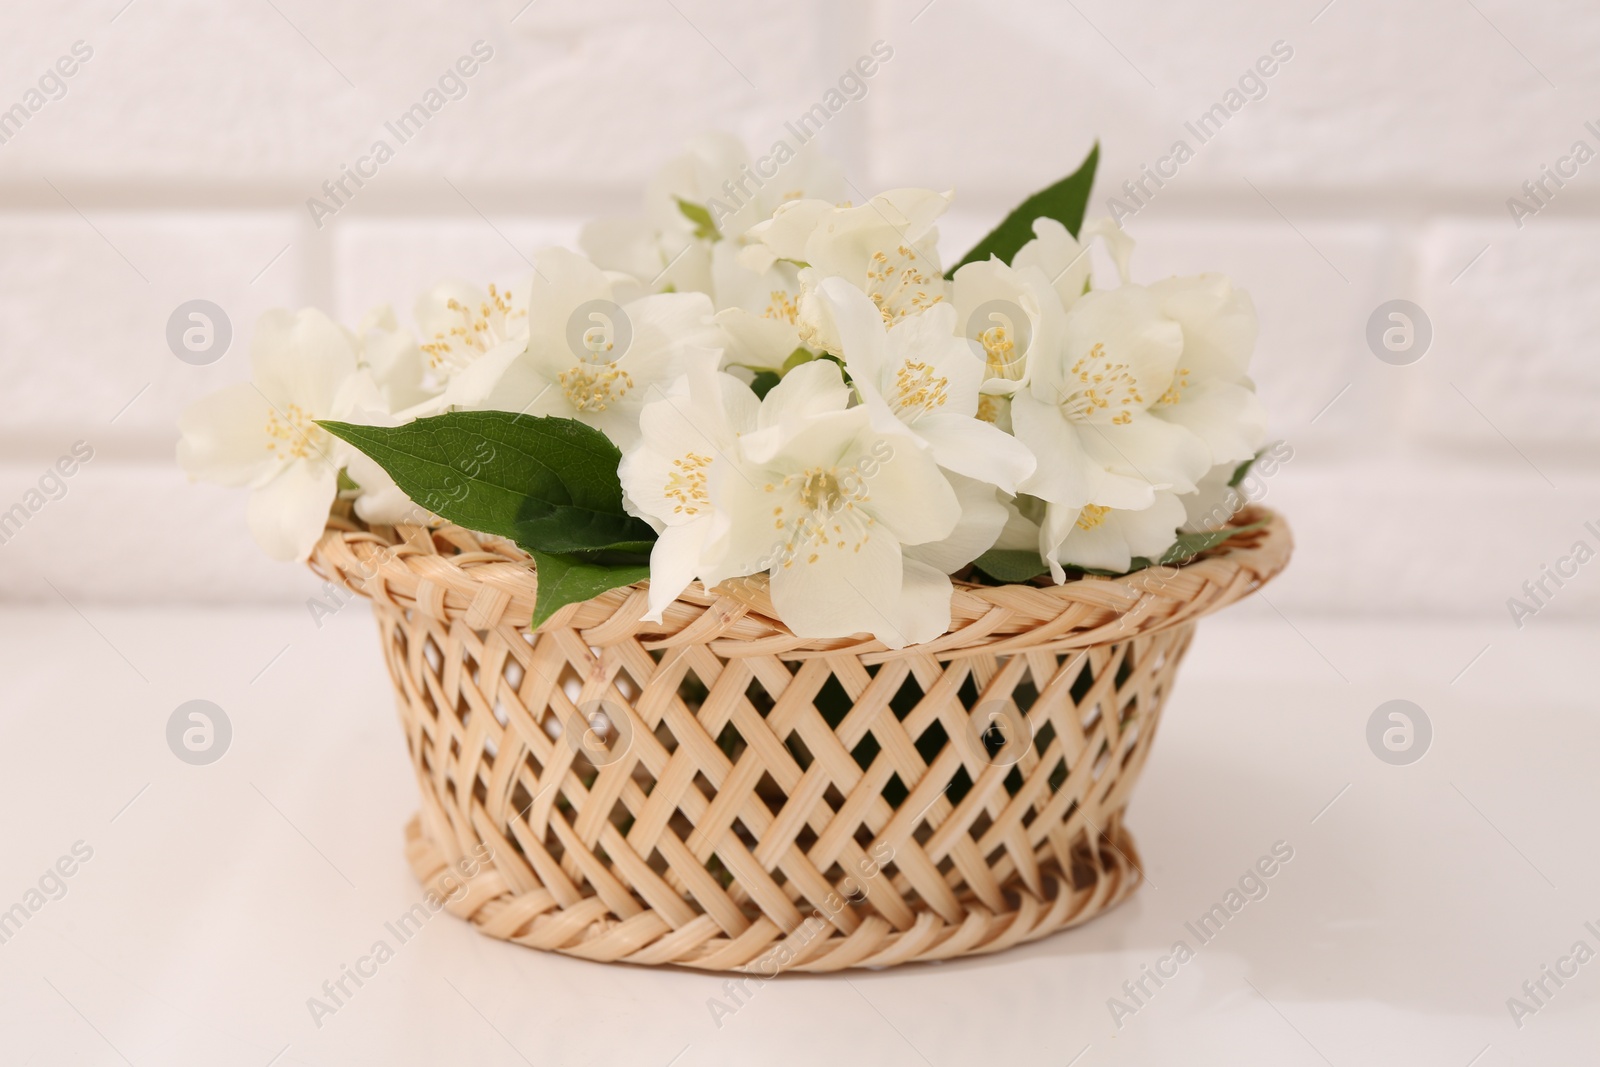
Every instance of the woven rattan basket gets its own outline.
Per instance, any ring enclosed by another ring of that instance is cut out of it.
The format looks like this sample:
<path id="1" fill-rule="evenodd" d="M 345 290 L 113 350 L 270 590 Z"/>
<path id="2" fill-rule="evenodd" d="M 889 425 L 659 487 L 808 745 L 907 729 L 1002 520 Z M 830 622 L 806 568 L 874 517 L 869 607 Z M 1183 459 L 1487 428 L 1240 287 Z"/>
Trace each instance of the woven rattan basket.
<path id="1" fill-rule="evenodd" d="M 1087 921 L 1125 899 L 1141 881 L 1138 855 L 1121 819 L 1196 619 L 1256 590 L 1287 564 L 1292 540 L 1281 518 L 1254 508 L 1235 521 L 1265 523 L 1184 566 L 1053 585 L 956 585 L 952 630 L 934 641 L 893 652 L 873 639 L 800 640 L 775 621 L 759 584 L 682 596 L 658 624 L 643 623 L 645 591 L 635 586 L 561 609 L 535 634 L 527 628 L 538 584 L 530 560 L 511 544 L 452 526 L 373 528 L 335 517 L 311 558 L 319 574 L 372 600 L 423 802 L 407 831 L 409 863 L 451 910 L 492 936 L 587 959 L 771 974 L 883 966 L 996 951 Z"/>

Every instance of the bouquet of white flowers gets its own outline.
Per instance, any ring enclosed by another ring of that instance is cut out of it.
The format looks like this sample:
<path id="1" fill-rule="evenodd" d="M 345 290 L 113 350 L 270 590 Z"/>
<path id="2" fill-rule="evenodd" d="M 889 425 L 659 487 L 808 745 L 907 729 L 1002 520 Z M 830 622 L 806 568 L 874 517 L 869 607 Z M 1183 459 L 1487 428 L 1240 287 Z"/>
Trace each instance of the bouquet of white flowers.
<path id="1" fill-rule="evenodd" d="M 648 619 L 656 619 L 689 586 L 767 575 L 776 615 L 796 637 L 831 638 L 869 632 L 891 649 L 935 639 L 951 626 L 952 574 L 1005 583 L 1178 564 L 1236 532 L 1221 501 L 1263 445 L 1266 418 L 1247 373 L 1257 322 L 1249 297 L 1222 276 L 1173 277 L 1145 287 L 1128 280 L 1130 241 L 1110 220 L 1083 220 L 1098 153 L 1067 178 L 1030 197 L 949 270 L 939 260 L 937 222 L 953 195 L 922 189 L 892 189 L 857 205 L 842 202 L 838 169 L 805 153 L 755 170 L 736 141 L 708 137 L 666 168 L 651 189 L 644 218 L 594 222 L 582 234 L 587 257 L 556 248 L 536 254 L 532 279 L 506 289 L 445 282 L 417 300 L 413 330 L 382 306 L 350 331 L 316 310 L 267 312 L 252 342 L 253 380 L 200 401 L 183 416 L 179 460 L 193 476 L 250 487 L 249 524 L 266 551 L 282 559 L 306 559 L 339 497 L 370 525 L 443 520 L 511 540 L 531 554 L 540 578 L 534 626 L 563 606 L 648 579 Z M 1119 285 L 1091 286 L 1091 242 L 1108 250 Z"/>

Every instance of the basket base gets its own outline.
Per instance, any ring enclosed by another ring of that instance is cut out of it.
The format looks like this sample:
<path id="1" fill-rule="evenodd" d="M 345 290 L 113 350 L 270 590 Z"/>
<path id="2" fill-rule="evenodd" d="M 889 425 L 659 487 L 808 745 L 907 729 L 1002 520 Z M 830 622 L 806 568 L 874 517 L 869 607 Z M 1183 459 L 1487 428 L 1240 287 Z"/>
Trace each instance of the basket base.
<path id="1" fill-rule="evenodd" d="M 666 965 L 773 977 L 786 972 L 824 973 L 856 968 L 878 969 L 905 963 L 944 960 L 1001 951 L 1089 921 L 1127 899 L 1144 879 L 1138 852 L 1118 813 L 1098 836 L 1098 848 L 1083 851 L 1072 875 L 1076 888 L 1058 873 L 1047 874 L 1042 897 L 1019 883 L 1005 887 L 1010 910 L 995 912 L 971 901 L 962 922 L 950 922 L 930 910 L 922 912 L 908 929 L 897 930 L 879 916 L 865 919 L 848 935 L 816 919 L 788 932 L 762 917 L 738 938 L 729 938 L 705 915 L 674 930 L 653 910 L 621 922 L 595 919 L 599 907 L 561 908 L 545 889 L 517 895 L 491 864 L 451 863 L 425 831 L 419 814 L 406 827 L 406 855 L 414 875 L 451 913 L 472 923 L 480 932 L 499 939 L 596 962 Z"/>

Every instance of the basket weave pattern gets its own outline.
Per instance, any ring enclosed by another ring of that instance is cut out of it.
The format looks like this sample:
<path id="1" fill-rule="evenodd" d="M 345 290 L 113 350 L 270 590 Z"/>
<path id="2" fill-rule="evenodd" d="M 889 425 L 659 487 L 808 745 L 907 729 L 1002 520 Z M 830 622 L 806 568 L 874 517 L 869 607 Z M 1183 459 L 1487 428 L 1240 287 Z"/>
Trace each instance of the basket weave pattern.
<path id="1" fill-rule="evenodd" d="M 490 857 L 448 906 L 492 936 L 588 959 L 749 971 L 831 971 L 992 952 L 1086 921 L 1126 898 L 1141 880 L 1137 850 L 1120 822 L 1196 619 L 1259 588 L 1287 563 L 1292 541 L 1282 520 L 1260 509 L 1237 520 L 1267 522 L 1180 569 L 1048 586 L 957 584 L 951 630 L 938 640 L 895 651 L 868 637 L 820 641 L 797 638 L 778 622 L 759 582 L 683 594 L 659 624 L 643 623 L 644 588 L 621 589 L 560 610 L 535 634 L 527 629 L 538 585 L 529 560 L 511 544 L 454 527 L 371 529 L 334 519 L 311 559 L 320 575 L 371 598 L 424 804 L 408 830 L 408 857 L 419 879 L 434 886 L 463 857 L 486 848 Z"/>

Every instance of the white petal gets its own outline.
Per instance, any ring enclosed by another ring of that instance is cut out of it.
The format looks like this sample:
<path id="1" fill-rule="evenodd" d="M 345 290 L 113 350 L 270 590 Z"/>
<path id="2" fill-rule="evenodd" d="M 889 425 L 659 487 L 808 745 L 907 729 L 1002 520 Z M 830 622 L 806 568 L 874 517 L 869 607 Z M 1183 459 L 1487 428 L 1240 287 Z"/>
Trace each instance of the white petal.
<path id="1" fill-rule="evenodd" d="M 650 346 L 667 349 L 697 347 L 717 347 L 723 337 L 712 321 L 713 310 L 710 297 L 702 292 L 677 292 L 650 295 L 629 303 L 622 309 L 631 321 L 634 348 Z M 619 358 L 626 359 L 633 354 L 631 350 L 620 354 Z"/>
<path id="2" fill-rule="evenodd" d="M 1005 523 L 992 548 L 1008 550 L 1038 549 L 1040 525 L 1037 520 L 1042 518 L 1047 506 L 1036 498 L 1020 497 L 1001 501 L 1006 513 Z M 1019 504 L 1027 506 L 1027 513 L 1023 511 Z"/>
<path id="3" fill-rule="evenodd" d="M 1073 525 L 1067 528 L 1067 534 L 1050 558 L 1050 562 L 1076 567 L 1122 573 L 1130 569 L 1133 553 L 1117 525 L 1107 520 L 1086 531 Z"/>
<path id="4" fill-rule="evenodd" d="M 1195 276 L 1168 278 L 1149 287 L 1160 302 L 1164 313 L 1179 323 L 1184 333 L 1184 348 L 1181 366 L 1197 375 L 1237 380 L 1246 374 L 1258 333 L 1257 315 L 1247 292 L 1237 288 L 1224 276 L 1215 273 Z"/>
<path id="5" fill-rule="evenodd" d="M 792 559 L 780 563 L 772 569 L 771 589 L 774 605 L 785 624 L 798 636 L 809 638 L 834 638 L 868 631 L 894 647 L 902 647 L 910 640 L 901 632 L 899 607 L 903 569 L 900 549 L 893 537 L 881 531 L 868 531 L 863 523 L 849 514 L 838 515 L 843 532 L 837 538 L 821 539 L 800 546 Z"/>
<path id="6" fill-rule="evenodd" d="M 951 473 L 949 478 L 960 505 L 961 515 L 956 527 L 942 540 L 903 548 L 906 559 L 928 564 L 944 575 L 954 572 L 995 546 L 998 537 L 1008 521 L 1009 514 L 992 485 Z M 1030 535 L 1027 544 L 1031 548 L 1036 538 L 1036 533 Z"/>
<path id="7" fill-rule="evenodd" d="M 1103 241 L 1116 267 L 1122 284 L 1129 284 L 1130 278 L 1129 263 L 1134 244 L 1131 237 L 1110 217 L 1101 217 L 1085 221 L 1080 231 L 1080 236 L 1087 240 L 1098 236 Z"/>
<path id="8" fill-rule="evenodd" d="M 836 209 L 832 203 L 817 199 L 803 199 L 790 202 L 778 208 L 770 219 L 753 227 L 749 232 L 750 237 L 758 240 L 778 258 L 804 262 L 807 243 L 811 235 L 823 219 L 832 215 Z"/>
<path id="9" fill-rule="evenodd" d="M 1092 262 L 1085 244 L 1081 244 L 1058 220 L 1040 217 L 1033 222 L 1034 239 L 1028 242 L 1012 257 L 1012 266 L 1019 269 L 1036 267 L 1049 281 L 1064 308 L 1071 308 L 1082 295 L 1091 272 Z"/>
<path id="10" fill-rule="evenodd" d="M 561 248 L 544 248 L 535 253 L 536 273 L 530 289 L 530 323 L 539 322 L 544 329 L 556 334 L 564 343 L 571 316 L 574 310 L 591 301 L 613 299 L 612 286 L 604 271 L 586 258 Z"/>
<path id="11" fill-rule="evenodd" d="M 725 358 L 728 364 L 778 371 L 784 363 L 802 344 L 798 328 L 784 320 L 765 318 L 743 308 L 730 308 L 716 314 L 715 321 L 727 333 L 730 343 Z"/>
<path id="12" fill-rule="evenodd" d="M 344 461 L 350 478 L 360 486 L 361 492 L 353 504 L 357 515 L 366 523 L 378 525 L 390 525 L 403 522 L 416 523 L 428 519 L 428 511 L 411 501 L 381 466 L 361 452 L 351 449 Z"/>
<path id="13" fill-rule="evenodd" d="M 386 411 L 399 411 L 431 399 L 433 391 L 424 385 L 425 360 L 415 337 L 408 332 L 397 330 L 370 329 L 362 333 L 362 359 L 381 393 Z"/>
<path id="14" fill-rule="evenodd" d="M 327 464 L 319 459 L 289 463 L 277 477 L 253 490 L 247 505 L 247 523 L 255 539 L 271 558 L 287 561 L 302 561 L 307 559 L 325 527 L 330 508 L 337 493 L 337 473 Z"/>
<path id="15" fill-rule="evenodd" d="M 918 448 L 916 440 L 908 435 L 883 436 L 869 429 L 861 435 L 850 459 L 859 474 L 866 495 L 859 505 L 902 544 L 911 545 L 940 540 L 950 535 L 959 518 L 960 508 L 948 478 L 929 454 Z"/>
<path id="16" fill-rule="evenodd" d="M 325 417 L 340 386 L 357 369 L 356 352 L 351 335 L 318 310 L 308 309 L 295 313 L 280 310 L 265 312 L 259 319 L 252 339 L 251 356 L 253 380 L 267 398 L 282 408 L 293 403 L 313 417 Z"/>
<path id="17" fill-rule="evenodd" d="M 648 613 L 643 617 L 647 621 L 661 623 L 664 609 L 676 599 L 700 572 L 702 550 L 711 524 L 706 520 L 669 528 L 662 531 L 651 552 L 648 594 Z"/>
<path id="18" fill-rule="evenodd" d="M 968 416 L 950 413 L 928 415 L 916 421 L 913 431 L 927 442 L 934 458 L 940 465 L 960 474 L 991 483 L 1007 493 L 1016 493 L 1020 485 L 1034 473 L 1037 464 L 1034 455 L 1023 442 L 993 425 Z"/>
<path id="19" fill-rule="evenodd" d="M 472 411 L 487 408 L 534 414 L 554 414 L 564 405 L 562 395 L 550 379 L 540 374 L 525 356 L 528 339 L 503 342 L 451 377 L 439 404 Z"/>
<path id="20" fill-rule="evenodd" d="M 1113 510 L 1087 529 L 1074 525 L 1066 528 L 1065 537 L 1056 555 L 1060 562 L 1068 565 L 1122 573 L 1130 567 L 1134 556 L 1157 561 L 1175 541 L 1177 528 L 1185 519 L 1182 502 L 1171 492 L 1156 493 L 1150 506 L 1139 510 Z"/>
<path id="21" fill-rule="evenodd" d="M 1116 522 L 1133 555 L 1158 561 L 1175 542 L 1177 528 L 1185 522 L 1186 515 L 1182 501 L 1172 492 L 1158 492 L 1150 507 L 1139 510 L 1113 512 L 1108 518 Z"/>
<path id="22" fill-rule="evenodd" d="M 1239 463 L 1227 462 L 1216 466 L 1201 480 L 1197 493 L 1180 495 L 1185 510 L 1186 518 L 1184 532 L 1214 531 L 1225 525 L 1247 502 L 1246 494 L 1229 485 Z"/>
<path id="23" fill-rule="evenodd" d="M 840 351 L 853 381 L 882 394 L 887 390 L 892 379 L 888 340 L 881 313 L 863 291 L 841 278 L 823 278 L 815 291 L 816 300 L 824 308 L 834 336 L 838 337 Z"/>
<path id="24" fill-rule="evenodd" d="M 1177 404 L 1157 405 L 1151 413 L 1162 419 L 1185 427 L 1198 436 L 1210 450 L 1212 463 L 1240 462 L 1254 455 L 1265 439 L 1267 427 L 1266 411 L 1254 391 L 1244 386 L 1214 379 L 1202 379 L 1183 389 Z"/>
<path id="25" fill-rule="evenodd" d="M 828 359 L 819 359 L 798 366 L 785 375 L 781 381 L 769 391 L 763 400 L 758 418 L 758 429 L 783 428 L 818 414 L 843 410 L 850 401 L 850 389 L 845 384 L 838 364 Z"/>
<path id="26" fill-rule="evenodd" d="M 1016 435 L 1040 461 L 1032 475 L 1021 484 L 1020 490 L 1071 509 L 1080 507 L 1089 502 L 1093 485 L 1092 466 L 1085 452 L 1077 431 L 1062 415 L 1059 409 L 1024 391 L 1013 398 L 1012 417 Z"/>
<path id="27" fill-rule="evenodd" d="M 1193 492 L 1211 465 L 1209 452 L 1202 441 L 1190 431 L 1173 423 L 1141 413 L 1125 424 L 1083 423 L 1081 437 L 1086 452 L 1095 464 L 1115 475 L 1174 490 L 1180 493 Z"/>
<path id="28" fill-rule="evenodd" d="M 925 563 L 907 557 L 903 562 L 902 588 L 899 603 L 899 625 L 889 632 L 874 634 L 889 647 L 903 647 L 890 641 L 902 638 L 907 645 L 933 640 L 950 630 L 953 585 L 945 573 Z"/>
<path id="29" fill-rule="evenodd" d="M 177 447 L 177 461 L 191 477 L 233 486 L 257 484 L 271 477 L 283 464 L 267 447 L 272 441 L 266 429 L 274 415 L 273 407 L 253 384 L 242 383 L 226 387 L 195 402 L 184 411 L 179 420 L 181 437 Z"/>

